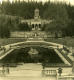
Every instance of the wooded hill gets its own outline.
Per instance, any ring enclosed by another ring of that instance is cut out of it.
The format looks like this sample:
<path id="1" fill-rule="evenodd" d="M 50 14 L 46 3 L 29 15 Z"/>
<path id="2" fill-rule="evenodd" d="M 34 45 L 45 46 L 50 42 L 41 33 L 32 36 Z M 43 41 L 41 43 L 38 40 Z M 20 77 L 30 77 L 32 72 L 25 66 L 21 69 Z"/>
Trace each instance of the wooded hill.
<path id="1" fill-rule="evenodd" d="M 5 14 L 2 16 L 0 16 L 0 37 L 4 38 L 5 37 L 10 37 L 10 31 L 14 31 L 18 30 L 20 31 L 25 30 L 23 31 L 30 30 L 27 24 L 20 24 L 19 21 L 19 17 L 23 17 L 25 19 L 32 19 L 34 16 L 34 10 L 37 8 L 39 8 L 40 12 L 40 15 L 42 19 L 46 19 L 48 20 L 50 19 L 54 21 L 50 24 L 46 25 L 43 26 L 45 27 L 41 30 L 43 30 L 47 32 L 51 32 L 49 31 L 54 32 L 55 32 L 56 35 L 56 37 L 60 30 L 62 33 L 62 37 L 67 36 L 74 36 L 74 6 L 64 4 L 60 3 L 56 4 L 50 3 L 50 2 L 43 4 L 40 2 L 41 3 L 32 2 L 26 3 L 28 2 L 19 2 L 17 3 L 11 3 L 13 4 L 7 3 L 3 3 L 0 7 L 0 13 L 3 14 Z M 5 15 L 6 15 L 14 16 L 18 16 L 15 18 L 11 19 L 10 17 L 6 17 Z"/>

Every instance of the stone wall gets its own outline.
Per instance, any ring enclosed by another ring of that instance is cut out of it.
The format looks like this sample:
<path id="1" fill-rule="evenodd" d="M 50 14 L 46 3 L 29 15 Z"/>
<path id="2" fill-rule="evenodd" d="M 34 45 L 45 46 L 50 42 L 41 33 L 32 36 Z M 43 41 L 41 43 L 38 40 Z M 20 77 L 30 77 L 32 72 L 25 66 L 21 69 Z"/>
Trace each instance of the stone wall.
<path id="1" fill-rule="evenodd" d="M 24 32 L 14 31 L 16 32 L 11 32 L 11 36 L 9 37 L 16 38 L 14 37 L 26 38 L 31 38 L 35 37 L 42 38 L 46 38 L 47 36 L 45 32 L 39 32 L 41 31 L 35 32 L 32 31 L 28 32 Z"/>

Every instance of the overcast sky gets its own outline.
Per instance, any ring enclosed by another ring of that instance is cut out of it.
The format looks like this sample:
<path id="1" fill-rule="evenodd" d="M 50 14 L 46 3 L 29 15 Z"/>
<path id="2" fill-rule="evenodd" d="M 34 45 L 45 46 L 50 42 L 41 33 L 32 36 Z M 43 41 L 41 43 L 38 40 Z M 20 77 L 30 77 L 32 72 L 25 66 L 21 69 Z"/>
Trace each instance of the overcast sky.
<path id="1" fill-rule="evenodd" d="M 56 1 L 59 1 L 59 2 L 62 1 L 63 2 L 69 3 L 71 4 L 74 5 L 74 0 L 50 0 L 51 2 L 56 2 Z M 39 2 L 39 1 L 46 2 L 46 1 L 49 1 L 49 0 L 34 0 L 34 1 L 38 1 Z M 16 1 L 16 0 L 9 0 L 11 3 L 12 1 Z M 7 1 L 7 0 L 0 0 L 1 3 L 2 1 Z M 24 0 L 24 1 L 28 1 L 28 0 Z M 20 1 L 23 1 L 23 0 L 20 0 Z M 29 0 L 30 1 L 30 0 Z"/>

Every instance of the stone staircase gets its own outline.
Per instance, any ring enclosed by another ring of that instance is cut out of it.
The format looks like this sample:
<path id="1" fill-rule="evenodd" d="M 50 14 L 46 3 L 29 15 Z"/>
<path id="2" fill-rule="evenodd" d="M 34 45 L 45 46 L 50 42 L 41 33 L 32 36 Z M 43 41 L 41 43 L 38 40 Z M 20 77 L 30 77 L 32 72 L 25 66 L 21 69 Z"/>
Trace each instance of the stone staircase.
<path id="1" fill-rule="evenodd" d="M 69 55 L 64 54 L 59 48 L 58 50 L 62 55 L 62 57 L 63 55 L 65 59 L 72 65 L 72 60 L 67 56 Z"/>

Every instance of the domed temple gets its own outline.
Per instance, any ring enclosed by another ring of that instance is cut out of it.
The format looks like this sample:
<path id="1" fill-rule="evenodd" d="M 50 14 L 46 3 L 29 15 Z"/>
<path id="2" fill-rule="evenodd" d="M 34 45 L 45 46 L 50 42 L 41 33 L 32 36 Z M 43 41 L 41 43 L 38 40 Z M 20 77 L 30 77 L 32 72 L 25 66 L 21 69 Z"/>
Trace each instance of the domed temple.
<path id="1" fill-rule="evenodd" d="M 53 21 L 51 20 L 41 19 L 39 13 L 39 9 L 36 8 L 34 12 L 34 19 L 24 20 L 26 19 L 21 20 L 21 23 L 28 23 L 28 24 L 32 29 L 33 30 L 40 30 L 41 28 L 41 26 L 42 28 L 44 24 L 49 24 L 49 23 Z"/>
<path id="2" fill-rule="evenodd" d="M 21 18 L 20 23 L 23 24 L 28 24 L 28 25 L 31 30 L 32 31 L 27 32 L 29 31 L 20 32 L 16 31 L 15 32 L 11 32 L 11 37 L 26 37 L 24 38 L 28 37 L 31 38 L 35 36 L 37 36 L 41 38 L 41 37 L 44 38 L 42 37 L 47 37 L 46 33 L 43 31 L 42 32 L 42 28 L 43 28 L 45 24 L 49 24 L 53 21 L 51 20 L 41 19 L 39 13 L 39 9 L 37 7 L 34 12 L 34 18 L 32 19 L 27 19 Z M 20 27 L 21 27 L 21 26 L 20 25 Z"/>

